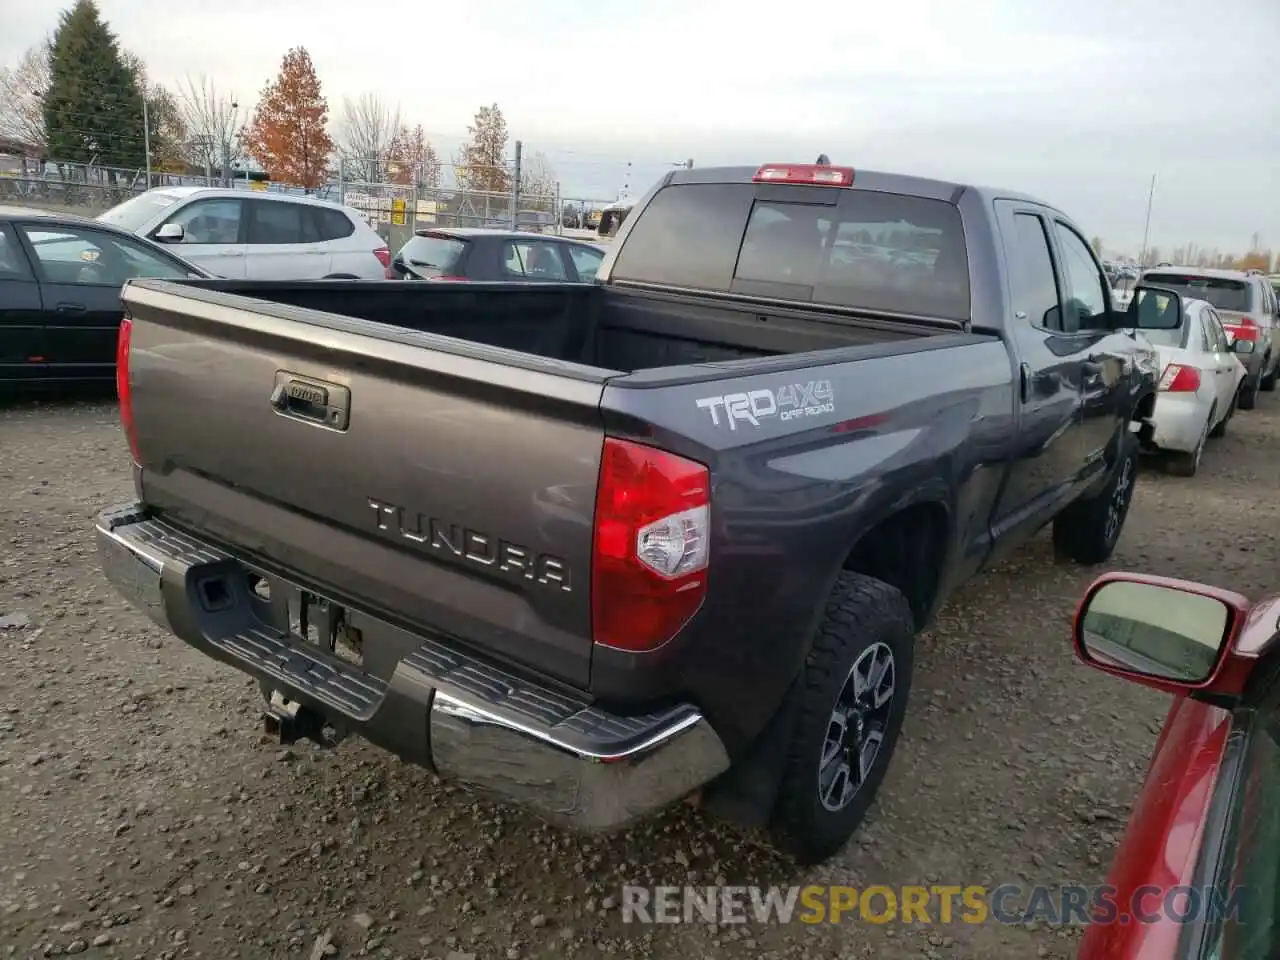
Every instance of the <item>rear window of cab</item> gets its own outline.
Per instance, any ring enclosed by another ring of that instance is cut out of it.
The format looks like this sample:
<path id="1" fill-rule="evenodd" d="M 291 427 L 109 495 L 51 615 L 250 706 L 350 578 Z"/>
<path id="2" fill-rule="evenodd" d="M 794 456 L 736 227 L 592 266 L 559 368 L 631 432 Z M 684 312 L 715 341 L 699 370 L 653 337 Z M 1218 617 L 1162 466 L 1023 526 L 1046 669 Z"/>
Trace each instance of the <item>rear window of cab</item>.
<path id="1" fill-rule="evenodd" d="M 662 188 L 639 214 L 617 257 L 611 276 L 617 280 L 958 320 L 970 317 L 970 296 L 966 247 L 960 212 L 954 204 L 936 199 L 856 189 L 842 189 L 837 203 L 785 202 L 751 184 L 675 184 Z M 827 191 L 833 187 L 812 187 L 804 190 Z"/>

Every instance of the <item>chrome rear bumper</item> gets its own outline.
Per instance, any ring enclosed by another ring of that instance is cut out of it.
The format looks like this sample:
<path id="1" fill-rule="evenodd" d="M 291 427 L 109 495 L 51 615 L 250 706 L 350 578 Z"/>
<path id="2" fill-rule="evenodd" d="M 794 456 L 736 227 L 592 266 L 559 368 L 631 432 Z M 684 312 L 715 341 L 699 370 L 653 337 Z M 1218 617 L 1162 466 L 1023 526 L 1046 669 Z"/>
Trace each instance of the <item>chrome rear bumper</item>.
<path id="1" fill-rule="evenodd" d="M 365 649 L 378 644 L 385 669 L 374 673 L 293 633 L 249 588 L 254 567 L 162 520 L 148 517 L 137 504 L 107 510 L 95 521 L 102 568 L 115 589 L 157 624 L 204 653 L 248 673 L 296 704 L 409 760 L 576 829 L 605 830 L 621 826 L 683 798 L 729 768 L 725 747 L 697 708 L 684 703 L 634 716 L 601 710 L 580 693 L 554 688 L 468 654 L 435 638 L 414 634 L 365 614 L 359 614 Z"/>

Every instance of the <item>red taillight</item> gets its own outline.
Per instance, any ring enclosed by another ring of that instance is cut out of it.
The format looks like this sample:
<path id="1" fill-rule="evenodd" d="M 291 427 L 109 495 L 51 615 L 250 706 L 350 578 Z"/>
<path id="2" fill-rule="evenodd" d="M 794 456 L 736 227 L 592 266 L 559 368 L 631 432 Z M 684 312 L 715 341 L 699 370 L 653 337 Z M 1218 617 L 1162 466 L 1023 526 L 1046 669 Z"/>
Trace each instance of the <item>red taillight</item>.
<path id="1" fill-rule="evenodd" d="M 399 278 L 399 275 L 396 269 L 392 266 L 389 265 L 384 268 L 384 278 L 394 280 Z"/>
<path id="2" fill-rule="evenodd" d="M 116 386 L 119 405 L 121 424 L 127 438 L 134 463 L 140 463 L 139 447 L 134 426 L 130 377 L 130 360 L 132 329 L 131 318 L 126 317 L 121 320 L 118 332 L 116 356 Z"/>
<path id="3" fill-rule="evenodd" d="M 1224 324 L 1225 329 L 1232 334 L 1235 339 L 1257 341 L 1260 328 L 1256 322 L 1248 318 L 1243 318 L 1238 321 Z"/>
<path id="4" fill-rule="evenodd" d="M 391 257 L 389 248 L 385 247 L 381 247 L 374 250 L 373 253 L 383 267 L 386 268 L 390 267 Z"/>
<path id="5" fill-rule="evenodd" d="M 710 490 L 707 466 L 667 452 L 625 440 L 605 438 L 595 510 L 592 574 L 593 642 L 631 652 L 654 650 L 675 636 L 700 607 L 705 596 L 709 548 Z"/>
<path id="6" fill-rule="evenodd" d="M 811 164 L 782 164 L 767 164 L 759 168 L 753 178 L 754 182 L 771 182 L 822 185 L 846 187 L 852 185 L 854 178 L 854 168 Z"/>
<path id="7" fill-rule="evenodd" d="M 1201 382 L 1200 372 L 1196 368 L 1175 364 L 1169 364 L 1164 371 L 1158 385 L 1159 391 L 1172 392 L 1194 392 L 1199 389 Z"/>

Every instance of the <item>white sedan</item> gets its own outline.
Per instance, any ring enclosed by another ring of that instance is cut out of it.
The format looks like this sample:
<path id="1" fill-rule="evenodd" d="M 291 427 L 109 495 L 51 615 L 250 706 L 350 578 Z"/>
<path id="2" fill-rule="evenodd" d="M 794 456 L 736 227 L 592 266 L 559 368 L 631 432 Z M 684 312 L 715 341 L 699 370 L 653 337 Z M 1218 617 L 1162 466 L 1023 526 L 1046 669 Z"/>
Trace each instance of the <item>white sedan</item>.
<path id="1" fill-rule="evenodd" d="M 1182 477 L 1196 474 L 1207 439 L 1224 435 L 1229 420 L 1235 411 L 1239 390 L 1247 372 L 1237 354 L 1250 352 L 1256 344 L 1246 340 L 1232 341 L 1213 307 L 1203 300 L 1188 299 L 1183 301 L 1183 315 L 1178 327 L 1170 329 L 1141 329 L 1143 333 L 1156 349 L 1161 369 L 1151 445 L 1165 456 L 1166 470 Z"/>

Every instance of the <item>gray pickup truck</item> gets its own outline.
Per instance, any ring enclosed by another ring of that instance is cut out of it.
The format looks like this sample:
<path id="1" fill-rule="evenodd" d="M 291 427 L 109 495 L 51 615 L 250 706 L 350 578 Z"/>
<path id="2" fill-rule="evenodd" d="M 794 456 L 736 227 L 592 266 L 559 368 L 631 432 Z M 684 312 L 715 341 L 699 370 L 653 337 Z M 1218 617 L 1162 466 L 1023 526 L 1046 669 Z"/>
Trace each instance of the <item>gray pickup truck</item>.
<path id="1" fill-rule="evenodd" d="M 908 704 L 915 635 L 956 587 L 1049 524 L 1061 555 L 1090 565 L 1111 555 L 1132 499 L 1138 432 L 1155 405 L 1154 352 L 1112 306 L 1103 270 L 1077 227 L 1056 208 L 1010 193 L 821 164 L 672 171 L 633 207 L 592 285 L 405 282 L 130 281 L 117 361 L 121 416 L 133 458 L 137 500 L 97 518 L 103 568 L 121 592 L 186 643 L 259 679 L 267 724 L 282 737 L 334 742 L 353 732 L 431 770 L 581 829 L 610 829 L 685 798 L 741 823 L 769 827 L 778 844 L 806 863 L 832 856 L 861 821 L 885 772 Z"/>

